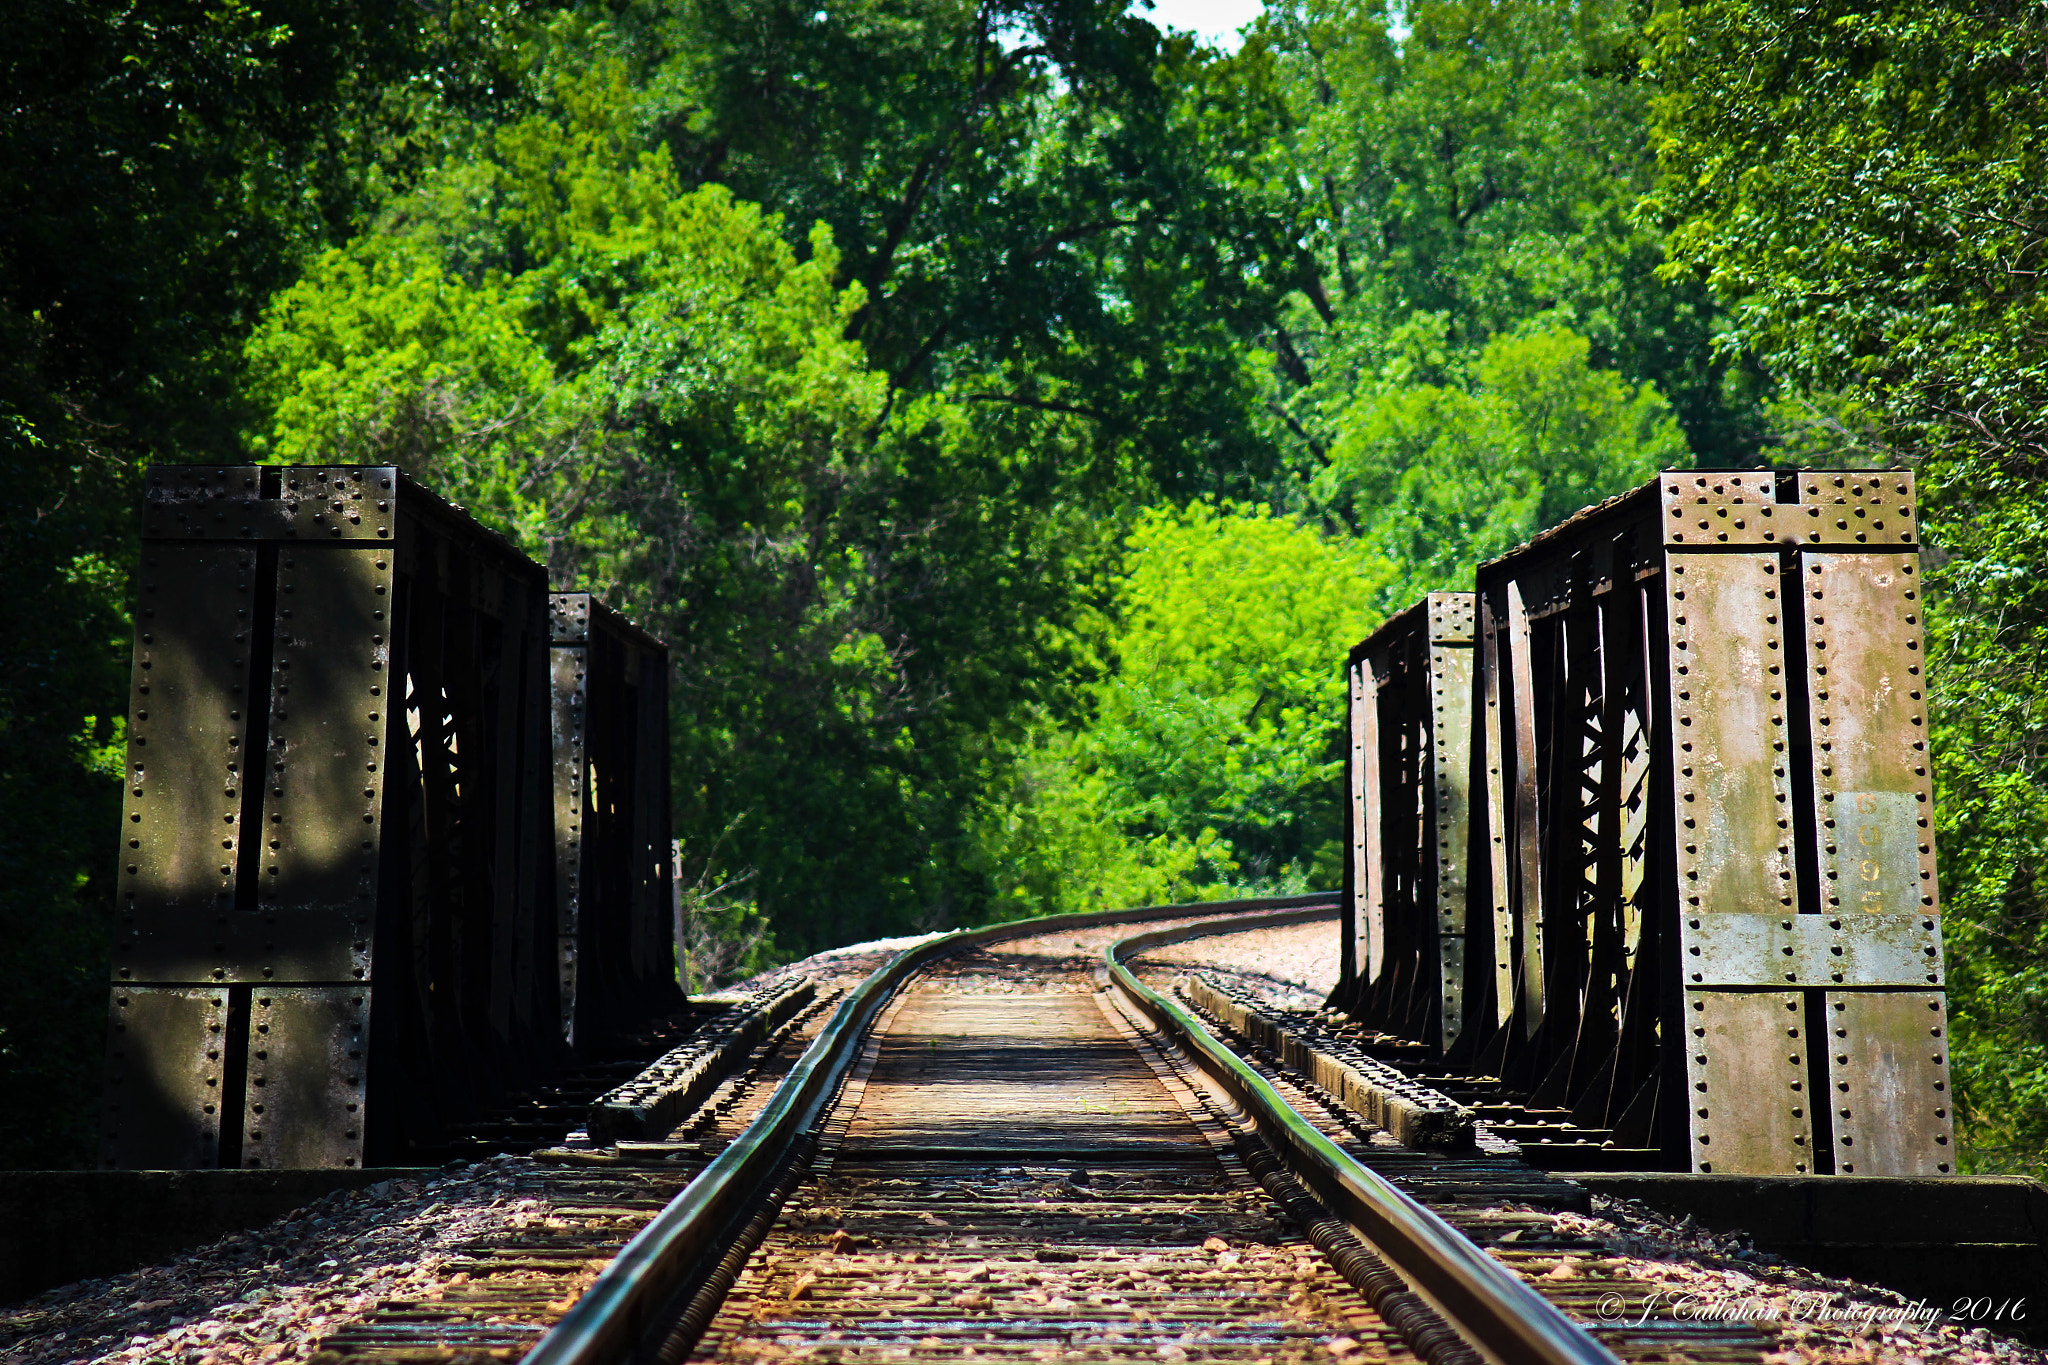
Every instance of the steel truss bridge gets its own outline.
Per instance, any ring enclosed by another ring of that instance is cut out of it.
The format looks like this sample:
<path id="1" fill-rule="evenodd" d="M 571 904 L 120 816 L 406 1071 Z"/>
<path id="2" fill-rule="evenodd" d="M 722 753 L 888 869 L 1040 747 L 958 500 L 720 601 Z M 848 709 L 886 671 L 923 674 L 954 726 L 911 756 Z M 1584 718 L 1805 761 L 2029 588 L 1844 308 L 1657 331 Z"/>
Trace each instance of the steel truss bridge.
<path id="1" fill-rule="evenodd" d="M 1351 650 L 1342 982 L 1332 998 L 1364 1053 L 1449 1096 L 1553 1166 L 1727 1173 L 1941 1175 L 1954 1168 L 1912 477 L 1900 472 L 1669 472 L 1478 568 L 1471 592 L 1433 593 Z M 418 1164 L 514 1094 L 584 1064 L 609 1039 L 685 1005 L 676 983 L 669 832 L 667 649 L 583 592 L 549 592 L 544 569 L 394 467 L 179 467 L 151 470 L 144 505 L 101 1164 L 109 1168 L 318 1167 Z"/>

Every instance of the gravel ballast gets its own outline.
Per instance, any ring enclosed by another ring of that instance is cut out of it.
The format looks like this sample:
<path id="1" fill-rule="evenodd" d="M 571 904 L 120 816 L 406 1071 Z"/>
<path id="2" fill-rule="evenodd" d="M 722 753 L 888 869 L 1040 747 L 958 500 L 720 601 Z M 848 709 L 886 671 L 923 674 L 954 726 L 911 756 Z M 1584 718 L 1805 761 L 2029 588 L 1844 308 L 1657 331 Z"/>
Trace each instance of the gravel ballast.
<path id="1" fill-rule="evenodd" d="M 235 1365 L 309 1360 L 321 1338 L 392 1297 L 430 1298 L 464 1245 L 549 1218 L 544 1168 L 524 1157 L 506 1156 L 421 1177 L 408 1177 L 329 1196 L 290 1216 L 132 1273 L 74 1283 L 0 1310 L 0 1359 L 23 1365 L 121 1361 Z M 1629 1277 L 1686 1299 L 1700 1314 L 1738 1315 L 1779 1335 L 1770 1365 L 1870 1365 L 1937 1360 L 1989 1365 L 2048 1365 L 2048 1355 L 1981 1326 L 1950 1321 L 1884 1290 L 1820 1275 L 1757 1253 L 1741 1238 L 1711 1234 L 1628 1201 L 1597 1198 L 1592 1215 L 1551 1213 L 1562 1229 L 1596 1239 L 1626 1265 Z M 1241 983 L 1278 1008 L 1318 1005 L 1337 977 L 1337 925 L 1326 921 L 1170 945 L 1145 954 L 1149 967 L 1211 971 Z M 799 973 L 849 985 L 913 940 L 893 940 L 836 950 L 734 987 L 742 991 Z M 997 966 L 961 976 L 951 989 L 964 993 L 1019 991 L 1012 976 L 1051 950 L 1010 951 L 997 943 L 987 951 Z M 1059 936 L 1060 952 L 1097 952 L 1140 929 L 1116 924 Z M 1644 1308 L 1622 1303 L 1617 1321 Z"/>

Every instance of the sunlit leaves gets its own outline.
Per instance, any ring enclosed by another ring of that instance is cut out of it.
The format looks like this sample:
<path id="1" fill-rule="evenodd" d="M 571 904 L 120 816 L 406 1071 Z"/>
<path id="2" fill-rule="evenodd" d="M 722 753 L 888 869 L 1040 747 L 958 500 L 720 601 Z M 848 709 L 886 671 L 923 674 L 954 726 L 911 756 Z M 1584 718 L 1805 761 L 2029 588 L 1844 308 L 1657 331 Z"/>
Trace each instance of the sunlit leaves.
<path id="1" fill-rule="evenodd" d="M 1632 5 L 1442 0 L 1396 5 L 1365 0 L 1290 0 L 1269 6 L 1255 41 L 1269 48 L 1297 123 L 1285 150 L 1300 192 L 1307 251 L 1293 303 L 1275 340 L 1280 420 L 1308 467 L 1326 457 L 1341 413 L 1402 350 L 1401 334 L 1418 318 L 1437 318 L 1445 350 L 1469 362 L 1490 339 L 1543 315 L 1587 338 L 1595 365 L 1656 385 L 1674 407 L 1695 456 L 1710 463 L 1744 459 L 1753 424 L 1748 398 L 1710 345 L 1713 322 L 1706 292 L 1690 279 L 1661 282 L 1653 274 L 1663 255 L 1655 232 L 1631 224 L 1630 209 L 1654 176 L 1644 84 L 1629 79 L 1637 23 Z"/>
<path id="2" fill-rule="evenodd" d="M 1343 715 L 1340 658 L 1377 620 L 1395 565 L 1354 540 L 1330 537 L 1263 509 L 1197 503 L 1180 512 L 1161 510 L 1143 516 L 1129 538 L 1127 566 L 1116 587 L 1115 670 L 1092 689 L 1094 719 L 1076 733 L 1043 735 L 984 817 L 982 834 L 1004 905 L 1044 910 L 1087 907 L 1118 888 L 1153 899 L 1329 885 L 1336 874 L 1338 730 Z"/>
<path id="3" fill-rule="evenodd" d="M 1498 336 L 1487 344 L 1464 383 L 1399 382 L 1414 366 L 1391 366 L 1392 379 L 1362 393 L 1341 418 L 1331 460 L 1312 485 L 1312 497 L 1406 569 L 1393 610 L 1423 591 L 1468 587 L 1473 564 L 1504 552 L 1588 504 L 1636 485 L 1659 469 L 1684 463 L 1685 445 L 1669 406 L 1654 389 L 1590 365 L 1587 339 L 1559 326 L 1541 324 L 1524 333 Z"/>

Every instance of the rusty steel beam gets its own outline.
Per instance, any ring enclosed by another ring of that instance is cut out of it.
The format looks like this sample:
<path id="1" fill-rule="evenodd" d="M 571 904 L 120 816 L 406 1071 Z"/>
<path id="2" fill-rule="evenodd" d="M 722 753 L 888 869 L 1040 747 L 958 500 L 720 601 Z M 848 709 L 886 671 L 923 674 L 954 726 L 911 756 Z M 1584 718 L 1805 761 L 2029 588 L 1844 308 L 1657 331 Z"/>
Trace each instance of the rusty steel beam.
<path id="1" fill-rule="evenodd" d="M 585 592 L 556 592 L 550 598 L 559 986 L 562 1038 L 573 1047 L 653 1013 L 682 1007 L 671 896 L 670 794 L 668 784 L 668 648 Z"/>
<path id="2" fill-rule="evenodd" d="M 118 1167 L 351 1166 L 401 1161 L 550 1060 L 559 1043 L 549 789 L 546 586 L 542 568 L 392 467 L 155 467 L 146 482 L 101 1164 Z"/>
<path id="3" fill-rule="evenodd" d="M 1393 618 L 1351 650 L 1347 659 L 1348 723 L 1345 884 L 1341 979 L 1335 1002 L 1378 1029 L 1445 1048 L 1455 1045 L 1464 1025 L 1474 598 L 1468 593 L 1433 593 Z"/>
<path id="4" fill-rule="evenodd" d="M 1517 1083 L 1532 1109 L 1566 1113 L 1621 1148 L 1658 1147 L 1666 1164 L 1702 1172 L 1933 1175 L 1953 1172 L 1939 916 L 1933 861 L 1913 482 L 1908 473 L 1728 471 L 1670 474 L 1580 515 L 1478 571 L 1479 667 L 1473 782 L 1483 793 L 1472 905 L 1477 955 L 1466 1032 L 1475 1065 Z"/>

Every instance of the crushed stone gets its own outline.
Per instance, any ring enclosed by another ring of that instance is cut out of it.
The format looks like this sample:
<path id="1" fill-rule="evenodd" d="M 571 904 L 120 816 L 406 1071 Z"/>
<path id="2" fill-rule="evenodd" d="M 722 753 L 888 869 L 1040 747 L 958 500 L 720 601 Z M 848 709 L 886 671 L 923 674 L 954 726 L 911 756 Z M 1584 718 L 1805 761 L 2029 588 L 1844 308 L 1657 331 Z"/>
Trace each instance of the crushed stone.
<path id="1" fill-rule="evenodd" d="M 60 1287 L 0 1310 L 0 1358 L 12 1365 L 275 1365 L 309 1360 L 320 1339 L 394 1297 L 432 1298 L 464 1246 L 548 1217 L 539 1165 L 523 1157 L 505 1156 L 424 1176 L 402 1176 L 356 1191 L 337 1192 L 264 1227 L 228 1236 L 158 1265 Z M 1765 1365 L 1904 1365 L 1925 1360 L 1985 1365 L 2048 1365 L 2048 1354 L 1983 1325 L 1955 1321 L 1883 1289 L 1821 1274 L 1757 1251 L 1742 1234 L 1717 1234 L 1629 1201 L 1595 1196 L 1593 1215 L 1551 1214 L 1562 1230 L 1598 1240 L 1620 1261 L 1622 1274 L 1688 1300 L 1701 1313 L 1737 1314 L 1779 1334 Z M 1169 945 L 1145 954 L 1147 972 L 1205 970 L 1239 983 L 1277 1008 L 1314 1008 L 1337 981 L 1337 925 L 1327 921 Z M 1018 990 L 1014 970 L 1094 954 L 1135 929 L 1119 924 L 1034 940 L 1014 952 L 993 944 L 989 969 L 963 975 L 962 992 Z M 851 945 L 773 970 L 731 989 L 745 991 L 801 974 L 848 987 L 922 936 Z M 1622 1304 L 1616 1321 L 1644 1306 Z"/>
<path id="2" fill-rule="evenodd" d="M 140 1365 L 144 1362 L 185 1362 L 191 1365 L 264 1365 L 310 1359 L 320 1338 L 393 1296 L 432 1297 L 446 1263 L 465 1244 L 545 1218 L 550 1206 L 538 1193 L 537 1164 L 523 1157 L 503 1156 L 422 1177 L 399 1177 L 357 1190 L 335 1192 L 264 1227 L 230 1235 L 159 1265 L 55 1288 L 0 1310 L 0 1357 L 13 1365 Z"/>

